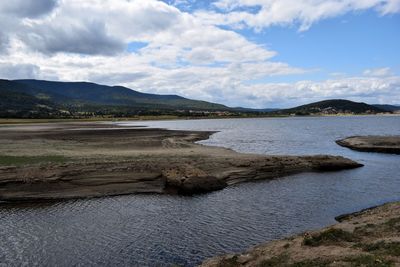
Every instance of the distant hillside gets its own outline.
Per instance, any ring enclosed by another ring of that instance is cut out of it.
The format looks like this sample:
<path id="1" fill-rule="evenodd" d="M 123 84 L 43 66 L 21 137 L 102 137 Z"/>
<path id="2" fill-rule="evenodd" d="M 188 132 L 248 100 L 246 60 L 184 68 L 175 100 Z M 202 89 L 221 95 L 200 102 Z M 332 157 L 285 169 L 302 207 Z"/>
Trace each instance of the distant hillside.
<path id="1" fill-rule="evenodd" d="M 396 111 L 400 111 L 400 105 L 391 105 L 377 104 L 373 104 L 373 106 L 384 110 L 387 111 L 392 112 Z"/>
<path id="2" fill-rule="evenodd" d="M 36 80 L 0 80 L 0 117 L 7 118 L 69 118 L 99 116 L 124 117 L 138 115 L 162 115 L 195 116 L 224 115 L 233 116 L 247 116 L 306 115 L 345 114 L 373 114 L 387 112 L 397 112 L 400 107 L 385 105 L 371 105 L 338 99 L 322 101 L 293 108 L 280 110 L 272 109 L 231 108 L 220 104 L 188 99 L 177 95 L 162 95 L 142 93 L 122 86 L 109 86 L 86 82 L 60 82 Z"/>
<path id="3" fill-rule="evenodd" d="M 223 105 L 208 102 L 188 99 L 177 95 L 162 95 L 141 93 L 122 86 L 108 86 L 85 82 L 59 82 L 35 80 L 0 80 L 0 117 L 53 117 L 79 115 L 105 115 L 124 116 L 140 114 L 164 114 L 170 112 L 189 112 L 190 110 L 194 112 L 208 111 L 230 111 L 230 108 Z"/>
<path id="4" fill-rule="evenodd" d="M 284 109 L 273 113 L 282 114 L 311 115 L 346 114 L 372 114 L 381 113 L 386 111 L 380 108 L 364 103 L 360 103 L 347 100 L 337 99 L 332 100 L 327 100 L 313 103 L 292 108 L 288 109 Z"/>
<path id="5" fill-rule="evenodd" d="M 276 108 L 262 108 L 260 109 L 250 108 L 236 107 L 232 109 L 235 109 L 233 110 L 246 112 L 261 113 L 267 113 L 277 111 L 280 109 Z"/>

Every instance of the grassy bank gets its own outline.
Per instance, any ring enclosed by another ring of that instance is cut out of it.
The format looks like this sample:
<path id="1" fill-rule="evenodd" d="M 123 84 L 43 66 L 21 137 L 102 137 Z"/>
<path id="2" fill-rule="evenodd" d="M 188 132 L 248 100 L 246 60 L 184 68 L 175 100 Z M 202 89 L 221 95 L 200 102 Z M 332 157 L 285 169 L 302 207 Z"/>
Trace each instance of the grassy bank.
<path id="1" fill-rule="evenodd" d="M 308 232 L 281 240 L 258 246 L 240 254 L 217 257 L 204 263 L 202 267 L 219 267 L 226 266 L 235 267 L 239 266 L 272 267 L 309 267 L 316 266 L 321 267 L 330 266 L 391 267 L 400 266 L 400 202 L 394 202 L 352 214 L 342 218 L 340 223 L 318 231 Z"/>

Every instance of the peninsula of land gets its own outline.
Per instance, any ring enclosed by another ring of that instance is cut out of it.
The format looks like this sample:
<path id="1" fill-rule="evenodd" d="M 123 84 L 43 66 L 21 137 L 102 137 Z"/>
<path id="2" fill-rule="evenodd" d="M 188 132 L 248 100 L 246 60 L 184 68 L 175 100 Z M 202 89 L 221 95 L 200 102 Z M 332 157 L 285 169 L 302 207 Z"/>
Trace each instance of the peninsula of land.
<path id="1" fill-rule="evenodd" d="M 374 266 L 381 267 L 400 266 L 400 202 L 386 204 L 381 206 L 342 216 L 336 218 L 340 223 L 317 231 L 309 232 L 255 247 L 243 253 L 218 257 L 208 260 L 200 266 L 204 267 L 236 267 L 241 266 L 264 267 L 268 266 L 281 267 L 318 266 Z"/>
<path id="2" fill-rule="evenodd" d="M 238 153 L 229 149 L 199 145 L 195 141 L 206 139 L 214 132 L 202 131 L 178 131 L 137 127 L 123 127 L 110 123 L 51 123 L 47 124 L 13 125 L 0 126 L 0 201 L 32 201 L 95 197 L 139 193 L 193 194 L 218 190 L 237 183 L 267 179 L 272 179 L 300 172 L 321 171 L 333 171 L 356 168 L 362 165 L 349 159 L 337 156 L 320 155 L 310 156 L 266 156 Z"/>
<path id="3" fill-rule="evenodd" d="M 336 143 L 344 147 L 359 151 L 366 152 L 373 152 L 395 154 L 400 154 L 400 136 L 355 136 L 351 137 L 336 141 Z"/>

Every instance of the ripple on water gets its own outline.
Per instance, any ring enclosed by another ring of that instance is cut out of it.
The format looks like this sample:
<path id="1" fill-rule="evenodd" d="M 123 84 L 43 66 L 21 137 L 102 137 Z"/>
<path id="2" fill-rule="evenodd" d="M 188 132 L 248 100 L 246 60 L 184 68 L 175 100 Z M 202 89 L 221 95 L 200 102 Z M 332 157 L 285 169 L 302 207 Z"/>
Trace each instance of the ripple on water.
<path id="1" fill-rule="evenodd" d="M 77 200 L 46 204 L 4 205 L 0 206 L 0 263 L 9 266 L 65 266 L 78 265 L 97 266 L 168 265 L 173 264 L 192 266 L 213 255 L 240 251 L 256 244 L 334 223 L 334 216 L 389 201 L 400 200 L 399 156 L 356 152 L 336 145 L 333 141 L 347 136 L 365 134 L 400 134 L 400 117 L 348 117 L 344 118 L 306 118 L 213 120 L 145 122 L 150 126 L 179 129 L 221 131 L 201 144 L 225 146 L 242 152 L 272 154 L 327 154 L 342 155 L 359 161 L 366 166 L 355 170 L 327 173 L 305 173 L 275 180 L 236 185 L 214 193 L 191 197 L 156 195 L 137 195 L 85 200 Z"/>

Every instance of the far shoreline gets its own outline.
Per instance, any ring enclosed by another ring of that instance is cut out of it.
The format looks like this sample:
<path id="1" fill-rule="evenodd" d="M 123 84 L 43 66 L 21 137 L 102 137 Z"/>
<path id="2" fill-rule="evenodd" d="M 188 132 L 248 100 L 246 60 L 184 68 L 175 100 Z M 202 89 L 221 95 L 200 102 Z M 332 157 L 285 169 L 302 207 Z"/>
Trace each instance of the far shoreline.
<path id="1" fill-rule="evenodd" d="M 197 120 L 207 120 L 230 119 L 260 119 L 269 118 L 273 119 L 282 118 L 332 118 L 341 117 L 339 118 L 351 117 L 400 117 L 400 114 L 336 114 L 334 115 L 287 115 L 259 116 L 261 115 L 253 116 L 216 116 L 208 117 L 210 116 L 197 117 L 195 116 L 191 117 L 169 116 L 171 115 L 151 116 L 127 117 L 102 117 L 80 118 L 0 118 L 0 127 L 3 125 L 34 124 L 47 123 L 68 123 L 83 122 L 81 123 L 90 122 L 112 122 L 143 121 L 174 121 Z"/>

